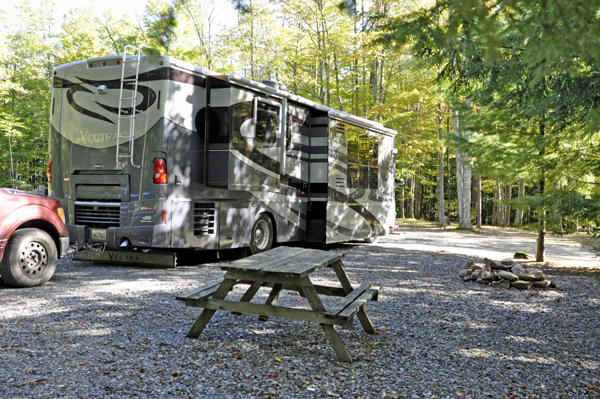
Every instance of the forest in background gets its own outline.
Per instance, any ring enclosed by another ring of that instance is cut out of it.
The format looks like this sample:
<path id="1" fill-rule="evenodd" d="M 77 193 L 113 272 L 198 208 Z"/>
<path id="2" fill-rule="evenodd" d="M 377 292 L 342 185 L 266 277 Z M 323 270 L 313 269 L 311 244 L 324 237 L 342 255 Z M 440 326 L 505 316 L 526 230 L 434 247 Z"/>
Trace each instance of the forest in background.
<path id="1" fill-rule="evenodd" d="M 600 3 L 596 0 L 510 0 L 500 3 L 472 0 L 379 0 L 373 1 L 335 0 L 233 0 L 233 15 L 223 16 L 214 0 L 150 0 L 137 18 L 75 7 L 56 20 L 49 11 L 56 7 L 51 0 L 0 0 L 0 186 L 31 189 L 46 183 L 51 73 L 55 66 L 92 57 L 121 54 L 126 44 L 147 44 L 159 52 L 223 74 L 234 73 L 257 81 L 274 80 L 285 83 L 291 92 L 346 112 L 375 120 L 399 132 L 396 142 L 397 217 L 436 219 L 443 227 L 447 219 L 469 229 L 476 225 L 533 226 L 543 239 L 546 229 L 561 231 L 600 228 L 600 134 L 600 81 L 599 77 Z M 229 23 L 219 28 L 217 21 L 225 16 Z"/>

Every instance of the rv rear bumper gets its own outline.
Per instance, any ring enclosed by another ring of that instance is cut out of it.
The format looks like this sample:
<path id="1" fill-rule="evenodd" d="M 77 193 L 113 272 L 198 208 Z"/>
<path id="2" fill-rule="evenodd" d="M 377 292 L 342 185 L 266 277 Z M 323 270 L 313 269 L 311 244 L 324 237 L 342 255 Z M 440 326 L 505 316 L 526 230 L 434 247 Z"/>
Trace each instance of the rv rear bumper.
<path id="1" fill-rule="evenodd" d="M 166 225 L 156 225 L 136 227 L 120 227 L 98 228 L 93 228 L 81 225 L 67 224 L 71 243 L 81 245 L 82 243 L 99 244 L 106 244 L 106 249 L 118 249 L 124 246 L 133 247 L 145 247 L 166 248 L 170 247 L 170 237 L 169 230 Z"/>

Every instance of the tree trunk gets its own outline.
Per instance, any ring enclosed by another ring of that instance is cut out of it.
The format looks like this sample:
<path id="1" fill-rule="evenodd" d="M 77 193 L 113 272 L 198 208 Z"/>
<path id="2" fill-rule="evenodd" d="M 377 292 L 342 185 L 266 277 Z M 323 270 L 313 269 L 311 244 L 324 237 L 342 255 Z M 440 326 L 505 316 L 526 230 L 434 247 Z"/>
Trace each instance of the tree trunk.
<path id="1" fill-rule="evenodd" d="M 506 204 L 504 206 L 504 215 L 503 226 L 509 226 L 510 224 L 510 217 L 511 209 L 510 205 Z M 506 201 L 510 201 L 512 196 L 512 186 L 510 183 L 505 185 L 504 190 L 504 197 Z"/>
<path id="2" fill-rule="evenodd" d="M 411 195 L 408 199 L 407 204 L 407 213 L 409 218 L 413 219 L 415 218 L 414 205 L 415 203 L 414 199 L 415 187 L 415 178 L 411 176 L 410 183 L 410 187 L 409 187 Z"/>
<path id="3" fill-rule="evenodd" d="M 402 185 L 401 190 L 401 203 L 400 214 L 400 218 L 404 219 L 405 217 L 405 187 L 406 186 Z"/>
<path id="4" fill-rule="evenodd" d="M 545 236 L 546 234 L 545 229 L 546 225 L 545 216 L 545 209 L 538 209 L 538 236 L 536 244 L 536 262 L 545 262 L 545 251 L 546 247 L 545 242 Z M 538 184 L 538 192 L 541 197 L 545 191 L 545 154 L 545 126 L 540 123 L 540 134 L 542 141 L 542 147 L 540 150 L 540 160 L 542 164 L 541 173 L 541 178 Z"/>
<path id="5" fill-rule="evenodd" d="M 438 153 L 437 189 L 438 203 L 438 218 L 439 226 L 445 230 L 446 228 L 445 208 L 444 197 L 444 151 L 445 153 L 443 142 L 443 115 L 442 104 L 439 102 L 438 109 L 439 135 L 440 145 L 440 149 Z"/>
<path id="6" fill-rule="evenodd" d="M 520 227 L 523 223 L 523 208 L 521 205 L 517 208 L 515 218 L 515 227 Z M 523 180 L 524 179 L 519 178 L 518 195 L 518 199 L 520 202 L 523 200 L 525 189 L 525 184 Z"/>
<path id="7" fill-rule="evenodd" d="M 482 186 L 481 181 L 481 175 L 479 175 L 477 179 L 476 186 L 476 220 L 477 228 L 481 229 L 482 225 L 482 195 L 481 190 Z"/>
<path id="8" fill-rule="evenodd" d="M 457 149 L 456 150 L 456 169 L 457 191 L 459 226 L 460 228 L 471 229 L 472 227 L 470 218 L 471 198 L 471 168 L 469 164 L 470 158 L 468 154 Z M 459 123 L 459 115 L 458 111 L 454 111 L 454 133 L 456 136 L 463 137 L 466 133 L 466 128 L 464 134 L 460 134 Z"/>
<path id="9" fill-rule="evenodd" d="M 451 177 L 450 158 L 450 152 L 449 147 L 446 151 L 447 157 L 447 171 L 448 169 L 447 176 L 447 185 L 446 189 L 447 193 L 447 218 L 448 222 L 450 222 L 450 218 L 451 190 L 450 181 Z M 447 133 L 449 133 L 449 118 L 448 117 L 447 122 Z"/>

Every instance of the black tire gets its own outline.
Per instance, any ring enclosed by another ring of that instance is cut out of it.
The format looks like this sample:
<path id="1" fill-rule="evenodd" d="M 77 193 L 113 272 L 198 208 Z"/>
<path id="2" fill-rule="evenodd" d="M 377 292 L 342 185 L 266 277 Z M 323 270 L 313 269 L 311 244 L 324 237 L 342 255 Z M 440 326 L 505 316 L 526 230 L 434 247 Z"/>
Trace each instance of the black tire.
<path id="1" fill-rule="evenodd" d="M 374 237 L 369 237 L 364 239 L 364 242 L 370 244 L 375 244 L 379 241 L 379 237 L 377 236 L 372 236 Z"/>
<path id="2" fill-rule="evenodd" d="M 30 287 L 42 285 L 48 281 L 53 275 L 55 271 L 57 263 L 57 248 L 52 238 L 45 232 L 41 230 L 33 228 L 26 228 L 14 232 L 7 244 L 2 262 L 0 262 L 0 275 L 6 284 L 16 287 Z"/>
<path id="3" fill-rule="evenodd" d="M 272 247 L 274 239 L 274 231 L 272 223 L 269 217 L 265 214 L 261 214 L 254 223 L 251 231 L 250 248 L 251 253 L 255 254 L 269 250 Z"/>

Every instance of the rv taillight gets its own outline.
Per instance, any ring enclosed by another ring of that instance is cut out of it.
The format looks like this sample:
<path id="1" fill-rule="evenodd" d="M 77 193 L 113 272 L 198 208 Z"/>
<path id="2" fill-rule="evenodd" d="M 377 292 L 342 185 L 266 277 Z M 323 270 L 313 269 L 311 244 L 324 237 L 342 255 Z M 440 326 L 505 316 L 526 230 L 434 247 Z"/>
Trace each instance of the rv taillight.
<path id="1" fill-rule="evenodd" d="M 49 182 L 51 182 L 51 178 L 52 162 L 50 159 L 47 163 L 47 168 L 46 173 L 48 181 Z"/>
<path id="2" fill-rule="evenodd" d="M 167 172 L 166 163 L 165 159 L 159 158 L 155 158 L 154 161 L 154 169 L 153 182 L 156 184 L 167 184 Z"/>

